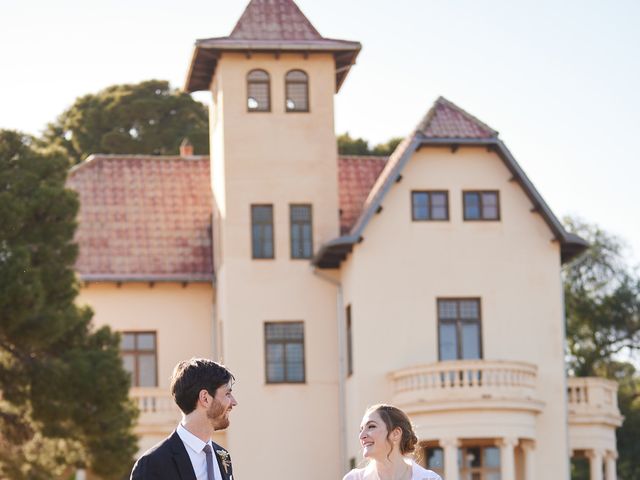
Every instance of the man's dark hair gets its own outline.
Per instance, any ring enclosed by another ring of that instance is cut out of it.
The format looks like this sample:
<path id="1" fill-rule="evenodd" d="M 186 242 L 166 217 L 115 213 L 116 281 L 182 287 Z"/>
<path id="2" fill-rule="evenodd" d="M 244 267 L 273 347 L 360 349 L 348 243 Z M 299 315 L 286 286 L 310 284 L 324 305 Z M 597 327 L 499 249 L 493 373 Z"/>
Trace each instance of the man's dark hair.
<path id="1" fill-rule="evenodd" d="M 234 377 L 229 370 L 222 365 L 212 360 L 201 358 L 193 358 L 190 360 L 185 360 L 178 363 L 174 369 L 171 378 L 171 392 L 175 402 L 184 414 L 189 414 L 196 408 L 199 392 L 204 389 L 208 391 L 210 395 L 215 396 L 216 390 L 220 387 L 228 384 L 234 380 Z"/>

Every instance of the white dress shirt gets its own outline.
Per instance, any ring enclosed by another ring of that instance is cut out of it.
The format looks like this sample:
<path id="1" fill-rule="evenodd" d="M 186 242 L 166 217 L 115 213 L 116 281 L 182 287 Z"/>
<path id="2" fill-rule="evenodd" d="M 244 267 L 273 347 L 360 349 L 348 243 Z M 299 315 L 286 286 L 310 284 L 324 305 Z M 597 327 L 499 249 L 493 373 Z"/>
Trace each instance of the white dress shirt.
<path id="1" fill-rule="evenodd" d="M 211 440 L 204 442 L 199 438 L 191 433 L 180 423 L 176 430 L 186 449 L 190 459 L 197 480 L 208 480 L 207 472 L 206 455 L 202 448 L 208 443 L 212 450 L 214 474 L 215 480 L 222 480 L 222 476 L 216 456 L 215 448 L 212 444 Z"/>

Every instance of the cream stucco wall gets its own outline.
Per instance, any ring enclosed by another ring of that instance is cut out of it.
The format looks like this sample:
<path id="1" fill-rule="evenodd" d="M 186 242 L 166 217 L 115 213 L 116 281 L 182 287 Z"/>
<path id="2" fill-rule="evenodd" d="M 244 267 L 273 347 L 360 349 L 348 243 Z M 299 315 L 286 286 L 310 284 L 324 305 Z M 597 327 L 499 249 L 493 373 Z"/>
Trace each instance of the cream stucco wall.
<path id="1" fill-rule="evenodd" d="M 368 404 L 391 399 L 393 392 L 387 374 L 395 370 L 438 361 L 437 297 L 478 297 L 481 303 L 483 359 L 521 361 L 537 365 L 537 395 L 545 406 L 535 420 L 537 462 L 559 479 L 566 477 L 568 469 L 567 427 L 563 354 L 563 330 L 559 247 L 540 215 L 531 212 L 531 204 L 518 184 L 510 181 L 511 175 L 497 155 L 480 148 L 462 148 L 453 154 L 449 148 L 423 148 L 414 154 L 402 173 L 402 180 L 392 186 L 382 203 L 384 209 L 371 220 L 364 232 L 364 241 L 357 245 L 343 266 L 345 305 L 352 304 L 354 375 L 348 380 L 349 456 L 358 458 L 357 427 L 363 410 Z M 449 220 L 445 222 L 411 222 L 411 190 L 449 190 Z M 499 190 L 501 220 L 496 222 L 463 222 L 462 190 Z M 460 438 L 477 436 L 479 426 L 486 424 L 487 412 L 479 411 L 449 416 L 451 425 L 418 425 L 425 440 L 437 439 L 442 431 Z M 504 435 L 498 422 L 494 430 L 496 439 Z"/>
<path id="2" fill-rule="evenodd" d="M 170 376 L 177 361 L 194 357 L 211 357 L 213 341 L 212 319 L 215 296 L 212 285 L 204 283 L 190 283 L 185 285 L 174 283 L 125 283 L 105 283 L 86 283 L 81 289 L 77 301 L 79 305 L 89 305 L 94 311 L 93 323 L 98 327 L 106 325 L 119 332 L 156 332 L 158 388 L 131 389 L 134 398 L 152 398 L 156 412 L 148 413 L 143 410 L 136 431 L 140 435 L 139 452 L 144 451 L 170 434 L 180 420 L 180 413 L 168 397 L 169 393 Z"/>
<path id="3" fill-rule="evenodd" d="M 237 54 L 224 53 L 218 64 L 212 88 L 216 123 L 212 130 L 212 184 L 218 213 L 216 217 L 216 241 L 217 315 L 220 325 L 224 361 L 237 377 L 235 391 L 239 404 L 233 416 L 227 444 L 233 456 L 236 475 L 240 478 L 265 478 L 265 472 L 277 472 L 277 478 L 294 480 L 303 470 L 311 480 L 337 478 L 342 474 L 339 465 L 337 410 L 338 367 L 335 287 L 312 273 L 308 260 L 290 259 L 289 205 L 294 203 L 312 204 L 314 248 L 338 234 L 337 156 L 333 123 L 333 94 L 335 87 L 334 58 L 328 54 L 295 55 Z M 304 321 L 306 380 L 304 384 L 265 384 L 264 323 L 268 321 Z M 272 204 L 274 209 L 275 260 L 251 259 L 250 204 Z M 285 73 L 292 69 L 302 69 L 308 74 L 310 111 L 305 113 L 284 113 Z M 246 74 L 256 68 L 267 70 L 271 79 L 271 112 L 247 112 Z M 322 471 L 308 471 L 311 464 L 323 465 Z"/>

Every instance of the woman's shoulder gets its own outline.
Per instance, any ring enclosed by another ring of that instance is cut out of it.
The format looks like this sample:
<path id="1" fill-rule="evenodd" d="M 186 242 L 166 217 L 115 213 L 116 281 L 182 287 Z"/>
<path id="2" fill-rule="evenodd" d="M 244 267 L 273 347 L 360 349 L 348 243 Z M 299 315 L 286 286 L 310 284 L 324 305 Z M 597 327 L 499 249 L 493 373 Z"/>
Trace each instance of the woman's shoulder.
<path id="1" fill-rule="evenodd" d="M 357 469 L 353 469 L 349 472 L 343 477 L 343 480 L 362 480 L 364 477 L 364 473 L 365 469 L 363 468 L 360 469 L 356 468 Z"/>
<path id="2" fill-rule="evenodd" d="M 417 463 L 413 462 L 413 480 L 442 480 L 442 478 L 435 472 L 424 468 Z"/>

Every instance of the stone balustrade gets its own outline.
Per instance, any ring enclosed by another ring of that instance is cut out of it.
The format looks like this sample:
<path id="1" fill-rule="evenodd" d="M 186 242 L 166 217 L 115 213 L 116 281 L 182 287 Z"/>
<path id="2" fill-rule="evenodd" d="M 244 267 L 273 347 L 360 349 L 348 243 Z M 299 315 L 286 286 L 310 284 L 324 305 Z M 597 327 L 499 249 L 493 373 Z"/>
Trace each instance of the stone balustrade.
<path id="1" fill-rule="evenodd" d="M 394 402 L 400 405 L 406 405 L 420 403 L 427 407 L 439 405 L 446 409 L 456 407 L 456 402 L 461 407 L 460 402 L 470 401 L 481 407 L 477 402 L 520 402 L 537 404 L 529 406 L 537 410 L 541 405 L 536 401 L 537 369 L 535 365 L 514 361 L 480 360 L 462 360 L 460 361 L 446 361 L 399 370 L 391 373 L 394 393 Z"/>
<path id="2" fill-rule="evenodd" d="M 130 397 L 138 407 L 140 413 L 137 429 L 147 432 L 156 430 L 163 433 L 170 432 L 177 424 L 181 417 L 179 409 L 175 404 L 167 389 L 144 387 L 133 387 L 130 391 Z"/>
<path id="3" fill-rule="evenodd" d="M 601 378 L 591 377 L 570 377 L 568 380 L 567 395 L 568 401 L 569 419 L 570 423 L 583 422 L 590 423 L 596 421 L 605 422 L 617 427 L 620 423 L 621 419 L 617 401 L 617 394 L 618 384 L 613 381 Z"/>

